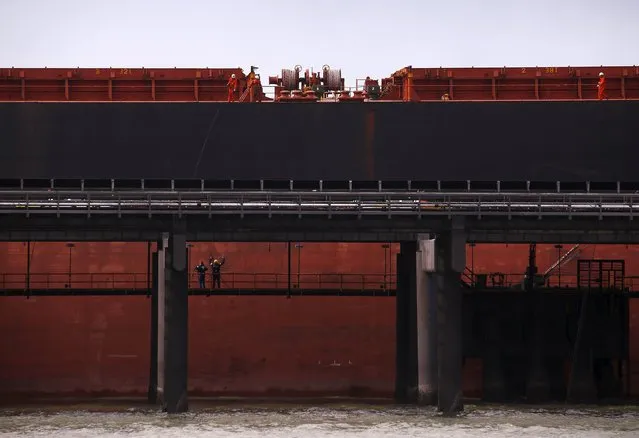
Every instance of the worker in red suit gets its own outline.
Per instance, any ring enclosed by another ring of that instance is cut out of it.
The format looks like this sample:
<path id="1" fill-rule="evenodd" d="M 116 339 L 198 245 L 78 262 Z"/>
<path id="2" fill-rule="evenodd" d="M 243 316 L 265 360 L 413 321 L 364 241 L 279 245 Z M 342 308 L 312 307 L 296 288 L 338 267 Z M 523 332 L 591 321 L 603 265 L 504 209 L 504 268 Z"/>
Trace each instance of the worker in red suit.
<path id="1" fill-rule="evenodd" d="M 261 102 L 262 92 L 262 88 L 261 84 L 260 75 L 256 74 L 253 80 L 252 86 L 253 100 L 251 101 L 257 102 Z"/>
<path id="2" fill-rule="evenodd" d="M 598 94 L 598 100 L 608 99 L 605 90 L 605 76 L 603 72 L 599 72 L 599 80 L 597 84 Z"/>
<path id="3" fill-rule="evenodd" d="M 227 102 L 231 102 L 235 100 L 235 93 L 237 90 L 238 85 L 238 81 L 235 74 L 232 74 L 227 84 L 228 92 L 228 97 Z"/>

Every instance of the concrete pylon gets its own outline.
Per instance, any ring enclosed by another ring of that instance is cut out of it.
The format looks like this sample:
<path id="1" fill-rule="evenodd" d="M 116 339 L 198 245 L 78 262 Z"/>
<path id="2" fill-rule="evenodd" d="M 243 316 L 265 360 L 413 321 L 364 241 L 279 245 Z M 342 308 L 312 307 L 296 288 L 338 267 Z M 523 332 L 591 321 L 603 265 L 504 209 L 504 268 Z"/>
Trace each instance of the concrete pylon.
<path id="1" fill-rule="evenodd" d="M 188 380 L 187 366 L 188 352 L 188 277 L 186 243 L 186 236 L 182 234 L 170 234 L 165 260 L 165 310 L 164 319 L 165 323 L 164 346 L 164 399 L 163 408 L 169 413 L 187 412 L 188 408 L 187 386 Z"/>
<path id="2" fill-rule="evenodd" d="M 418 251 L 416 255 L 416 304 L 418 367 L 418 379 L 417 400 L 418 404 L 429 405 L 437 405 L 438 376 L 437 345 L 437 290 L 435 278 L 435 240 L 426 235 L 419 238 Z"/>
<path id="3" fill-rule="evenodd" d="M 417 244 L 414 240 L 400 243 L 400 252 L 397 256 L 396 318 L 396 366 L 395 399 L 402 403 L 413 403 L 417 401 L 417 390 L 418 385 L 417 376 L 418 361 L 417 344 L 416 311 L 416 262 Z"/>
<path id="4" fill-rule="evenodd" d="M 150 382 L 148 394 L 149 402 L 160 404 L 167 413 L 184 412 L 188 410 L 187 381 L 188 331 L 188 276 L 185 235 L 165 233 L 158 245 L 157 253 L 153 257 L 152 323 L 151 360 Z"/>
<path id="5" fill-rule="evenodd" d="M 466 236 L 463 229 L 463 222 L 457 218 L 453 218 L 453 226 L 450 232 L 438 235 L 435 242 L 438 291 L 438 305 L 437 309 L 438 329 L 438 410 L 447 415 L 452 415 L 463 410 L 462 393 L 463 330 L 462 321 L 463 313 L 462 309 L 463 293 L 461 283 L 461 274 L 465 268 L 465 254 Z"/>

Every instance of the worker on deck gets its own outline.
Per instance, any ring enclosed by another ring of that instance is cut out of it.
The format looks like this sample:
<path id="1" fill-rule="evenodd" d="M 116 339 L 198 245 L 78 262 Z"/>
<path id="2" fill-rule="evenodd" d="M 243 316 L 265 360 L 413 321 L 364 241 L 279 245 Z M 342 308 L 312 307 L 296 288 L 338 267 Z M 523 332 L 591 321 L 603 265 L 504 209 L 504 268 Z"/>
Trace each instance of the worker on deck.
<path id="1" fill-rule="evenodd" d="M 225 258 L 224 256 L 215 259 L 210 255 L 209 261 L 212 271 L 212 279 L 213 283 L 212 288 L 215 288 L 216 283 L 218 288 L 221 288 L 221 267 L 225 262 Z"/>
<path id="2" fill-rule="evenodd" d="M 235 74 L 232 74 L 227 84 L 228 92 L 228 97 L 227 102 L 231 102 L 235 100 L 235 92 L 237 91 L 238 83 L 237 79 Z"/>
<path id="3" fill-rule="evenodd" d="M 250 91 L 250 102 L 261 102 L 262 88 L 259 74 L 255 74 L 252 78 L 250 78 L 247 85 Z"/>
<path id="4" fill-rule="evenodd" d="M 597 84 L 598 94 L 598 100 L 608 99 L 605 90 L 605 76 L 603 72 L 599 72 L 599 80 Z"/>
<path id="5" fill-rule="evenodd" d="M 202 290 L 203 289 L 205 288 L 205 273 L 208 269 L 202 260 L 199 265 L 196 266 L 194 270 L 199 273 L 198 274 L 199 286 Z"/>

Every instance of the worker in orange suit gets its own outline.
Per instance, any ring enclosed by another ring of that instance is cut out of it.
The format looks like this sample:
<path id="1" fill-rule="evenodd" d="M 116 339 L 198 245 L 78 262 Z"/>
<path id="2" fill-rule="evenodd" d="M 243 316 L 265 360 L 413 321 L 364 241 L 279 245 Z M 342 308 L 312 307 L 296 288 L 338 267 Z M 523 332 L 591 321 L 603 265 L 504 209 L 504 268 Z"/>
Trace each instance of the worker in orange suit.
<path id="1" fill-rule="evenodd" d="M 598 100 L 608 99 L 605 90 L 605 76 L 603 72 L 599 72 L 599 80 L 597 84 L 598 94 Z"/>
<path id="2" fill-rule="evenodd" d="M 261 102 L 262 92 L 262 88 L 259 74 L 256 74 L 252 84 L 253 96 L 253 101 L 257 102 Z"/>
<path id="3" fill-rule="evenodd" d="M 235 74 L 232 74 L 227 84 L 228 92 L 228 97 L 227 102 L 231 102 L 235 100 L 235 92 L 237 91 L 238 83 L 237 79 Z"/>

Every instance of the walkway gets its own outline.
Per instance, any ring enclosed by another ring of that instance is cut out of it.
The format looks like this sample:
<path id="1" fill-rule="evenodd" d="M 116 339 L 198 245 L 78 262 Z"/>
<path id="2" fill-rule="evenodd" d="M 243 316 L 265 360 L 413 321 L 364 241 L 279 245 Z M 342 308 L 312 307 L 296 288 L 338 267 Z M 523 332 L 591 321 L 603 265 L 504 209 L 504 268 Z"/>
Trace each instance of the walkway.
<path id="1" fill-rule="evenodd" d="M 207 272 L 205 289 L 199 288 L 197 272 L 191 274 L 189 284 L 189 295 L 289 295 L 395 296 L 396 276 L 389 274 L 303 273 L 258 273 L 223 272 L 221 278 L 221 288 L 211 289 L 211 275 Z M 151 275 L 147 273 L 48 273 L 0 273 L 0 295 L 9 296 L 54 296 L 77 295 L 89 296 L 130 295 L 150 295 L 152 282 Z"/>

